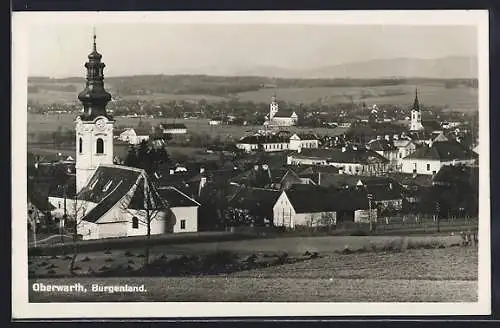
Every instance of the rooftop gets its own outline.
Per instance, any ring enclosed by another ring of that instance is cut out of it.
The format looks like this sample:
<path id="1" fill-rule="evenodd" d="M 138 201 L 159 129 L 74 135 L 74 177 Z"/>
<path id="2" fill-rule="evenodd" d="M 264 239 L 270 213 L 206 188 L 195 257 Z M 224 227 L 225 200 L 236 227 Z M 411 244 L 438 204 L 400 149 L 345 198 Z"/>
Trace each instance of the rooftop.
<path id="1" fill-rule="evenodd" d="M 345 163 L 368 164 L 388 163 L 388 160 L 374 151 L 363 149 L 354 150 L 350 149 L 345 149 L 345 151 L 338 149 L 309 149 L 307 148 L 302 150 L 299 154 L 292 156 L 298 158 L 313 158 L 324 159 L 331 162 L 338 163 Z"/>
<path id="2" fill-rule="evenodd" d="M 159 194 L 170 207 L 191 207 L 200 206 L 199 203 L 176 188 L 174 187 L 163 187 L 158 189 Z"/>
<path id="3" fill-rule="evenodd" d="M 406 159 L 430 159 L 444 161 L 461 160 L 474 159 L 478 158 L 478 155 L 462 146 L 461 144 L 455 141 L 441 141 L 437 142 L 433 142 L 430 147 L 422 147 L 413 153 L 406 157 Z"/>

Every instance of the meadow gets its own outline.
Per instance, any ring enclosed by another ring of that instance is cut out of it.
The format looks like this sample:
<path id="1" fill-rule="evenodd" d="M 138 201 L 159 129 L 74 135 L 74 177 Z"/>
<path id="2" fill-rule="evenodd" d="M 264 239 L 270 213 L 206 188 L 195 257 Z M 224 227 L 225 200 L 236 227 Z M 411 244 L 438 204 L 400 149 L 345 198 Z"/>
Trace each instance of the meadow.
<path id="1" fill-rule="evenodd" d="M 94 277 L 52 278 L 48 275 L 42 278 L 30 279 L 30 283 L 41 282 L 48 284 L 68 284 L 79 282 L 87 286 L 93 283 L 112 285 L 120 284 L 145 285 L 147 292 L 130 294 L 124 293 L 36 293 L 30 290 L 30 302 L 117 301 L 189 301 L 312 302 L 472 302 L 477 300 L 477 247 L 458 247 L 459 238 L 455 236 L 420 236 L 406 237 L 406 249 L 387 248 L 388 244 L 401 244 L 402 237 L 330 237 L 269 239 L 238 242 L 205 243 L 152 248 L 152 258 L 204 252 L 230 250 L 240 255 L 252 253 L 256 254 L 267 253 L 269 257 L 277 253 L 289 252 L 290 256 L 298 255 L 304 251 L 319 251 L 320 256 L 298 262 L 230 273 L 205 276 L 194 276 L 118 277 Z M 91 266 L 95 271 L 102 265 L 114 266 L 122 262 L 140 266 L 144 259 L 139 249 L 125 251 L 112 251 L 80 254 L 77 263 L 83 273 Z M 64 258 L 33 257 L 29 261 L 30 270 L 37 269 L 67 270 L 69 260 Z M 354 251 L 347 253 L 342 251 L 347 246 Z"/>
<path id="2" fill-rule="evenodd" d="M 444 107 L 452 110 L 470 112 L 478 110 L 478 89 L 465 86 L 446 87 L 445 83 L 441 82 L 426 81 L 415 84 L 407 83 L 395 85 L 367 86 L 345 86 L 325 87 L 315 86 L 307 87 L 267 88 L 224 95 L 188 94 L 161 93 L 157 92 L 143 95 L 123 95 L 120 99 L 129 100 L 138 100 L 151 101 L 158 104 L 170 101 L 198 101 L 203 99 L 209 102 L 218 102 L 231 99 L 242 101 L 262 102 L 268 103 L 275 92 L 281 101 L 293 103 L 301 103 L 305 104 L 321 102 L 327 104 L 358 102 L 364 101 L 368 104 L 390 104 L 404 106 L 411 106 L 416 88 L 419 92 L 419 97 L 423 105 Z M 77 92 L 72 92 L 57 90 L 46 90 L 41 88 L 37 93 L 28 92 L 28 99 L 42 104 L 63 103 L 71 104 L 77 102 Z M 113 94 L 113 86 L 108 84 L 109 89 Z M 75 85 L 79 91 L 83 86 Z M 63 82 L 62 86 L 68 84 Z"/>

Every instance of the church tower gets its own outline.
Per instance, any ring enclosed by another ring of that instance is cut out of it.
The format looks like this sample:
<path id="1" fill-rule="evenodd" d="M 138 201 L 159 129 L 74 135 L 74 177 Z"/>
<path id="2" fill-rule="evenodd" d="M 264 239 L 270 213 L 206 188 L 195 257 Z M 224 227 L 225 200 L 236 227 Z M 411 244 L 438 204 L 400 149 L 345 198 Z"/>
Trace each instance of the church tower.
<path id="1" fill-rule="evenodd" d="M 411 112 L 410 131 L 420 131 L 424 129 L 424 128 L 421 122 L 421 113 L 419 104 L 417 88 L 415 91 L 415 98 L 413 106 L 411 110 Z"/>
<path id="2" fill-rule="evenodd" d="M 270 122 L 278 111 L 279 110 L 278 103 L 276 98 L 276 94 L 274 94 L 272 98 L 271 104 L 270 105 L 269 120 Z"/>
<path id="3" fill-rule="evenodd" d="M 88 180 L 94 172 L 99 164 L 113 164 L 113 137 L 114 119 L 106 111 L 106 105 L 111 99 L 111 95 L 104 89 L 104 77 L 103 72 L 105 64 L 101 62 L 102 55 L 97 52 L 96 41 L 96 36 L 94 32 L 93 39 L 93 47 L 92 51 L 88 56 L 88 62 L 84 63 L 87 70 L 86 85 L 83 91 L 79 93 L 78 98 L 83 105 L 83 113 L 76 118 L 76 187 L 78 192 L 85 186 Z"/>

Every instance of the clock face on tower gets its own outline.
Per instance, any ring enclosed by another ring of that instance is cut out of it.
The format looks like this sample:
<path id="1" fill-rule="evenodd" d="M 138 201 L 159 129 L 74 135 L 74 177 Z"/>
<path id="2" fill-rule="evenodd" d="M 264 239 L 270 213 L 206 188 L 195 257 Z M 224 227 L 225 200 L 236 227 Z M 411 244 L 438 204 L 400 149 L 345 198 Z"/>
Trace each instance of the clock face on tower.
<path id="1" fill-rule="evenodd" d="M 97 130 L 101 131 L 105 129 L 106 125 L 106 124 L 105 120 L 101 118 L 102 119 L 98 119 L 95 124 L 97 129 Z"/>

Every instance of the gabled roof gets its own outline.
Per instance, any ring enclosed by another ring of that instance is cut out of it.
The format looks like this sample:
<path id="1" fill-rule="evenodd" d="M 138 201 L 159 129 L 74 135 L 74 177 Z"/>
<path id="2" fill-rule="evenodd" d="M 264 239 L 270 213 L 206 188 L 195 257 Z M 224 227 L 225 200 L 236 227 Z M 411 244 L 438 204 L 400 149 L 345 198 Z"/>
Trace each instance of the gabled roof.
<path id="1" fill-rule="evenodd" d="M 321 173 L 338 173 L 339 171 L 340 170 L 336 167 L 330 166 L 302 166 L 305 167 L 301 172 L 300 170 L 300 175 L 307 174 L 311 174 L 320 172 Z"/>
<path id="2" fill-rule="evenodd" d="M 431 147 L 423 147 L 417 150 L 413 153 L 404 158 L 407 159 L 428 159 L 444 161 L 475 159 L 479 156 L 471 151 L 465 148 L 459 143 L 455 141 L 440 141 L 438 142 L 433 142 Z"/>
<path id="3" fill-rule="evenodd" d="M 363 190 L 356 190 L 352 189 L 346 190 L 336 190 L 316 186 L 306 185 L 296 185 L 285 192 L 293 207 L 296 213 L 312 213 L 338 211 L 347 211 L 363 209 L 368 209 L 368 204 L 367 193 Z"/>
<path id="4" fill-rule="evenodd" d="M 398 140 L 393 140 L 393 143 L 395 147 L 400 148 L 408 147 L 411 144 L 413 144 L 413 142 L 412 140 L 404 139 L 400 139 Z"/>
<path id="5" fill-rule="evenodd" d="M 272 117 L 275 118 L 291 118 L 293 114 L 298 115 L 293 111 L 285 110 L 281 110 L 281 109 Z"/>
<path id="6" fill-rule="evenodd" d="M 167 205 L 162 201 L 153 185 L 150 183 L 149 178 L 144 170 L 125 166 L 113 165 L 100 165 L 96 170 L 88 182 L 82 189 L 77 196 L 79 200 L 95 203 L 98 204 L 84 216 L 82 220 L 95 223 L 116 205 L 118 204 L 124 208 L 139 209 L 166 209 Z"/>
<path id="7" fill-rule="evenodd" d="M 354 150 L 350 149 L 343 151 L 339 149 L 313 149 L 307 148 L 302 150 L 299 154 L 292 156 L 299 158 L 313 158 L 324 159 L 331 162 L 338 163 L 372 164 L 383 163 L 387 163 L 388 160 L 374 151 L 363 149 Z"/>
<path id="8" fill-rule="evenodd" d="M 168 203 L 170 207 L 189 207 L 200 206 L 200 204 L 195 200 L 174 187 L 162 187 L 158 189 L 159 195 Z"/>
<path id="9" fill-rule="evenodd" d="M 272 210 L 275 203 L 280 194 L 277 190 L 261 188 L 241 188 L 233 197 L 228 204 L 233 207 L 243 208 L 252 210 L 258 208 L 266 210 Z"/>

